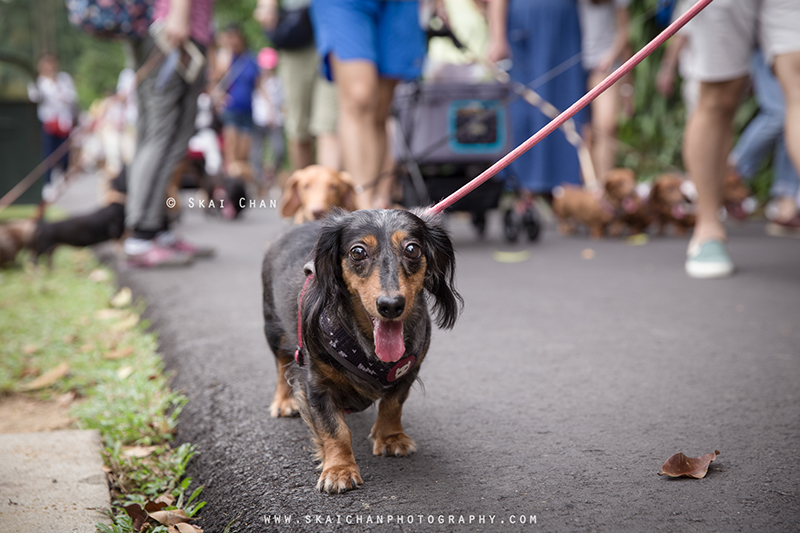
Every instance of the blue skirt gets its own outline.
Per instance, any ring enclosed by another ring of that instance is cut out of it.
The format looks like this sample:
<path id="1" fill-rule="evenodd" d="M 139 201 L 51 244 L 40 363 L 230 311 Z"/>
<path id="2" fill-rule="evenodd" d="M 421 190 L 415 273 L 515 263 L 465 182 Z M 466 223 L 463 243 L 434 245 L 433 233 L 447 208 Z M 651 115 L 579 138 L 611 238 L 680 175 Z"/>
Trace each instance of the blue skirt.
<path id="1" fill-rule="evenodd" d="M 581 38 L 576 0 L 509 0 L 508 35 L 513 64 L 510 74 L 513 80 L 527 85 L 562 65 L 567 68 L 548 81 L 531 87 L 562 112 L 586 93 L 586 76 L 581 64 Z M 546 193 L 562 183 L 581 184 L 580 168 L 576 149 L 568 143 L 562 131 L 558 129 L 512 163 L 509 169 L 518 186 L 534 193 Z M 509 108 L 514 146 L 519 145 L 547 124 L 551 119 L 519 97 L 511 103 Z M 585 109 L 574 117 L 579 134 L 584 121 Z"/>

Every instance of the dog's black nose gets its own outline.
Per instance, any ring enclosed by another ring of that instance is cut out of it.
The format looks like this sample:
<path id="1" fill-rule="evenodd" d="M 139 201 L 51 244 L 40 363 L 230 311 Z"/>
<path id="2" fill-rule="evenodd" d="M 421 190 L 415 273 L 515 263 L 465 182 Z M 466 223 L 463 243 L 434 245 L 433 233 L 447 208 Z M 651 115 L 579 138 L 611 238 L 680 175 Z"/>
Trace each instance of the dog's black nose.
<path id="1" fill-rule="evenodd" d="M 399 317 L 404 312 L 406 301 L 403 295 L 385 295 L 377 298 L 376 303 L 378 311 L 384 318 L 391 319 Z"/>

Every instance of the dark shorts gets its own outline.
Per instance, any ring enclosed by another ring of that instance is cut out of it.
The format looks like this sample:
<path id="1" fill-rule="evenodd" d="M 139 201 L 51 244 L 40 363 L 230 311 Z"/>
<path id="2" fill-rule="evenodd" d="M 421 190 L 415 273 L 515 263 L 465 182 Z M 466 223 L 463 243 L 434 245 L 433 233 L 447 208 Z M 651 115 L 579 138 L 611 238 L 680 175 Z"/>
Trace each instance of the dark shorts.
<path id="1" fill-rule="evenodd" d="M 252 113 L 245 113 L 234 111 L 226 111 L 222 113 L 220 119 L 223 125 L 223 126 L 232 127 L 241 131 L 250 132 L 253 128 Z"/>
<path id="2" fill-rule="evenodd" d="M 314 0 L 311 5 L 311 14 L 314 25 L 316 46 L 323 63 L 325 74 L 329 80 L 333 79 L 329 64 L 330 54 L 343 61 L 352 60 L 366 60 L 375 64 L 380 77 L 408 81 L 420 78 L 427 49 L 426 37 L 419 23 L 419 3 L 415 0 Z"/>

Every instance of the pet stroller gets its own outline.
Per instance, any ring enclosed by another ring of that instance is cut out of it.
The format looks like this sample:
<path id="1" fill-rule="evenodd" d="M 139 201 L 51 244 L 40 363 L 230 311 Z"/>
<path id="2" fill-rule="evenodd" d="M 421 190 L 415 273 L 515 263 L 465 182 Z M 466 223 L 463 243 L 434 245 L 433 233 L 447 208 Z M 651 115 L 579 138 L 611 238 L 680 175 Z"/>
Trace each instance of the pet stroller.
<path id="1" fill-rule="evenodd" d="M 399 85 L 394 92 L 393 111 L 397 124 L 395 142 L 397 157 L 397 176 L 402 188 L 403 204 L 406 208 L 426 205 L 444 198 L 481 173 L 509 151 L 511 138 L 507 104 L 512 93 L 508 87 L 500 83 L 413 82 Z M 504 187 L 503 180 L 492 179 L 454 204 L 449 210 L 470 212 L 476 232 L 481 236 L 485 233 L 487 212 L 498 207 Z M 518 219 L 507 214 L 504 218 L 504 233 L 508 241 L 517 241 L 520 227 Z M 530 241 L 538 239 L 541 225 L 537 216 L 530 216 L 521 222 Z"/>

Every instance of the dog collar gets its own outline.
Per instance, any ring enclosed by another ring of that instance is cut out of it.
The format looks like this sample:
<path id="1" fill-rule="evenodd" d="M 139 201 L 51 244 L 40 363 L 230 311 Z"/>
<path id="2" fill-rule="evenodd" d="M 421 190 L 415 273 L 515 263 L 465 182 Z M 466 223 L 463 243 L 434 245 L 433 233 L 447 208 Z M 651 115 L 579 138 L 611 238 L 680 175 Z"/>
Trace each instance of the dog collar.
<path id="1" fill-rule="evenodd" d="M 396 385 L 397 381 L 414 368 L 417 358 L 412 355 L 401 358 L 399 361 L 387 363 L 368 356 L 355 338 L 324 309 L 319 320 L 319 325 L 326 338 L 327 354 L 347 369 L 379 388 L 390 389 Z"/>

